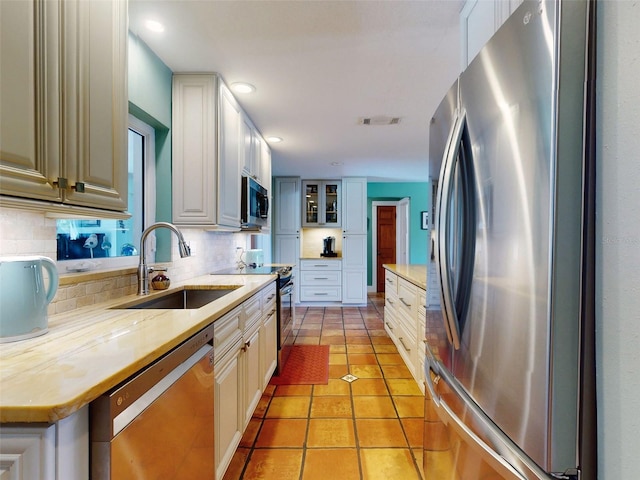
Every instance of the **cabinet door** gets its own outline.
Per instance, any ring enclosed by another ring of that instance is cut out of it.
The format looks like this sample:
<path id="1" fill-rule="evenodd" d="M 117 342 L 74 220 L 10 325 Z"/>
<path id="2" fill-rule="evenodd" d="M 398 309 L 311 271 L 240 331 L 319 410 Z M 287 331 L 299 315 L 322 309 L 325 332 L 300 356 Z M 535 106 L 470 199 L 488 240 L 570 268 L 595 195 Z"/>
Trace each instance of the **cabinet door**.
<path id="1" fill-rule="evenodd" d="M 265 312 L 260 339 L 261 343 L 261 360 L 262 382 L 262 388 L 264 392 L 277 366 L 277 317 L 275 303 L 268 312 Z"/>
<path id="2" fill-rule="evenodd" d="M 344 178 L 342 181 L 343 203 L 342 214 L 342 224 L 343 232 L 349 234 L 367 234 L 367 182 L 365 178 Z"/>
<path id="3" fill-rule="evenodd" d="M 56 454 L 55 450 L 56 444 L 56 427 L 52 425 L 47 427 L 7 427 L 2 429 L 0 448 L 0 477 L 15 480 L 29 480 L 33 479 L 56 480 Z"/>
<path id="4" fill-rule="evenodd" d="M 302 200 L 303 216 L 302 222 L 303 226 L 310 227 L 318 226 L 325 227 L 339 227 L 341 223 L 341 181 L 313 181 L 305 180 L 302 184 L 303 196 Z"/>
<path id="5" fill-rule="evenodd" d="M 343 235 L 342 281 L 342 286 L 343 290 L 342 299 L 343 303 L 349 303 L 366 304 L 367 298 L 367 235 Z"/>
<path id="6" fill-rule="evenodd" d="M 225 85 L 221 84 L 220 89 L 220 156 L 218 164 L 218 199 L 219 203 L 218 214 L 218 223 L 223 226 L 234 227 L 240 227 L 240 209 L 241 203 L 240 192 L 241 164 L 240 159 L 242 147 L 241 127 L 242 119 L 241 109 Z"/>
<path id="7" fill-rule="evenodd" d="M 16 2 L 0 2 L 0 189 L 2 194 L 55 201 L 62 201 L 61 191 L 51 182 L 59 177 L 60 147 L 59 114 L 60 110 L 58 61 L 59 51 L 58 31 L 59 27 L 59 1 L 32 0 Z"/>
<path id="8" fill-rule="evenodd" d="M 242 174 L 256 178 L 255 174 L 254 157 L 253 148 L 254 150 L 253 135 L 252 136 L 253 127 L 249 119 L 243 113 L 241 120 L 240 128 L 241 130 L 240 134 L 241 150 Z"/>
<path id="9" fill-rule="evenodd" d="M 299 235 L 300 229 L 300 214 L 301 188 L 300 179 L 297 177 L 276 177 L 274 183 L 275 189 L 274 193 L 275 201 L 275 208 L 273 212 L 273 216 L 275 224 L 275 234 Z"/>
<path id="10" fill-rule="evenodd" d="M 260 324 L 254 331 L 246 336 L 243 340 L 242 352 L 240 359 L 242 365 L 243 391 L 243 418 L 242 431 L 246 428 L 261 397 L 263 380 L 260 367 L 261 362 L 260 345 L 261 341 L 260 336 Z"/>
<path id="11" fill-rule="evenodd" d="M 67 179 L 69 186 L 65 191 L 65 203 L 121 211 L 127 210 L 128 165 L 127 153 L 128 96 L 127 91 L 127 2 L 94 1 L 62 2 L 63 22 L 62 36 L 63 94 L 62 116 L 63 134 L 62 154 L 64 169 L 62 176 Z"/>
<path id="12" fill-rule="evenodd" d="M 259 138 L 260 149 L 260 153 L 259 164 L 260 162 L 259 171 L 260 173 L 259 180 L 262 185 L 269 190 L 272 183 L 271 164 L 271 151 L 268 144 L 263 138 Z M 297 203 L 299 204 L 299 200 Z"/>
<path id="13" fill-rule="evenodd" d="M 215 376 L 215 397 L 214 401 L 215 407 L 215 453 L 216 479 L 221 480 L 225 473 L 239 443 L 242 435 L 242 408 L 241 381 L 239 361 L 240 345 L 239 342 L 223 359 L 214 366 Z"/>
<path id="14" fill-rule="evenodd" d="M 180 225 L 211 225 L 217 223 L 216 142 L 215 103 L 216 79 L 215 75 L 199 75 L 179 74 L 173 76 L 172 102 L 172 179 L 173 223 Z"/>

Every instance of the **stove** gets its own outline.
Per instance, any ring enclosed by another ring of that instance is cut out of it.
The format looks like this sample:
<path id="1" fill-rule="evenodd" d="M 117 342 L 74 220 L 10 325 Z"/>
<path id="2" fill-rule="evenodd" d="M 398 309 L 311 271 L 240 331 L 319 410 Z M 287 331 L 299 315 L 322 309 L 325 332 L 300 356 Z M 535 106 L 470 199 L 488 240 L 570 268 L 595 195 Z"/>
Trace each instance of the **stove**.
<path id="1" fill-rule="evenodd" d="M 291 265 L 268 265 L 260 267 L 250 265 L 240 268 L 234 267 L 214 272 L 213 274 L 224 274 L 231 275 L 235 274 L 256 275 L 278 274 L 277 317 L 277 332 L 278 354 L 278 363 L 276 375 L 280 374 L 287 360 L 297 332 L 294 330 L 295 326 L 295 305 L 293 292 L 294 286 L 294 281 Z"/>
<path id="2" fill-rule="evenodd" d="M 250 265 L 241 268 L 233 267 L 214 272 L 213 274 L 235 274 L 258 275 L 263 275 L 278 274 L 278 286 L 281 288 L 292 282 L 292 265 L 267 265 L 259 267 Z"/>

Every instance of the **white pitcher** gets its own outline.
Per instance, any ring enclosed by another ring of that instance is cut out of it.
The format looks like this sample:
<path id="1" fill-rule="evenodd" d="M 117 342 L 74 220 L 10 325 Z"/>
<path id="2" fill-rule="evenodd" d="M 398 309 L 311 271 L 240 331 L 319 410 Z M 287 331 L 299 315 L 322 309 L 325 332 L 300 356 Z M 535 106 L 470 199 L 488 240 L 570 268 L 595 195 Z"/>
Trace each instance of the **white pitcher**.
<path id="1" fill-rule="evenodd" d="M 57 290 L 59 281 L 56 265 L 51 259 L 43 256 L 13 256 L 9 257 L 0 257 L 0 343 L 15 341 L 29 338 L 44 334 L 48 331 L 48 316 L 47 309 Z M 48 285 L 45 286 L 43 268 L 48 274 Z"/>

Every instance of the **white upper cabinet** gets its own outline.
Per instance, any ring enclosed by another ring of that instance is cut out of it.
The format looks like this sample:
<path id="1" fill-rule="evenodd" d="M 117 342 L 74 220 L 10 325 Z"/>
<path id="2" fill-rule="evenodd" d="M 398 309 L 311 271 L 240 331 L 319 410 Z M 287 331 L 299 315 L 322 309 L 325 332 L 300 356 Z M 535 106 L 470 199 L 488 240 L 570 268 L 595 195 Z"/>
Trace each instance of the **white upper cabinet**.
<path id="1" fill-rule="evenodd" d="M 241 191 L 240 185 L 241 125 L 242 111 L 229 90 L 224 84 L 220 82 L 219 96 L 220 108 L 220 117 L 219 133 L 220 155 L 218 166 L 218 190 L 219 214 L 218 223 L 234 227 L 240 225 Z"/>
<path id="2" fill-rule="evenodd" d="M 297 235 L 300 233 L 301 221 L 300 212 L 301 182 L 299 177 L 276 177 L 274 183 L 274 190 L 275 208 L 272 209 L 274 218 L 274 233 L 277 235 Z"/>
<path id="3" fill-rule="evenodd" d="M 261 138 L 227 87 L 216 74 L 203 73 L 199 74 L 173 74 L 172 134 L 173 156 L 172 160 L 173 198 L 173 222 L 179 225 L 190 225 L 225 230 L 240 230 L 241 214 L 241 175 L 245 173 L 247 160 L 252 165 L 261 163 L 251 159 L 262 154 L 259 142 L 255 148 L 253 137 Z M 270 180 L 270 163 L 267 172 Z"/>
<path id="4" fill-rule="evenodd" d="M 340 227 L 341 223 L 341 180 L 335 180 L 318 181 L 310 180 L 304 180 L 302 184 L 302 206 L 303 210 L 302 225 L 305 227 Z"/>
<path id="5" fill-rule="evenodd" d="M 523 0 L 467 0 L 460 14 L 461 48 L 461 70 L 465 69 L 499 28 L 514 11 L 521 4 Z"/>
<path id="6" fill-rule="evenodd" d="M 342 213 L 342 225 L 343 233 L 350 234 L 367 234 L 367 182 L 366 178 L 351 178 L 347 177 L 342 179 L 343 204 Z"/>
<path id="7" fill-rule="evenodd" d="M 213 75 L 189 75 L 181 74 L 173 76 L 172 103 L 172 176 L 173 222 L 182 225 L 212 225 L 217 223 L 217 142 L 215 104 L 217 85 L 217 77 Z"/>
<path id="8" fill-rule="evenodd" d="M 69 205 L 122 212 L 127 209 L 127 93 L 126 73 L 127 51 L 127 3 L 106 1 L 81 2 L 58 0 L 30 0 L 23 2 L 0 2 L 0 185 L 3 195 L 56 202 Z M 72 213 L 68 208 L 48 204 L 43 209 L 54 211 L 62 210 Z M 79 213 L 88 213 L 80 208 Z"/>
<path id="9" fill-rule="evenodd" d="M 271 155 L 269 147 L 262 137 L 257 129 L 246 115 L 243 115 L 241 127 L 242 131 L 242 174 L 253 178 L 262 186 L 269 190 L 271 182 Z"/>

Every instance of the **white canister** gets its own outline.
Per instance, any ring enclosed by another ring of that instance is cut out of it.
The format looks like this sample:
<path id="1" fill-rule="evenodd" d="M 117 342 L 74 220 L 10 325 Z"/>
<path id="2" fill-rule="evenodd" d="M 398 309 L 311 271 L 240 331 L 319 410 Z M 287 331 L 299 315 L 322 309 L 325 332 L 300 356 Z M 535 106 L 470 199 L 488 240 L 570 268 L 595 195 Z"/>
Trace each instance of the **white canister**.
<path id="1" fill-rule="evenodd" d="M 21 340 L 44 334 L 48 331 L 48 317 L 47 308 L 57 291 L 59 279 L 55 263 L 51 259 L 41 256 L 13 256 L 11 257 L 0 257 L 0 343 Z M 48 280 L 45 284 L 43 270 L 47 270 Z"/>

